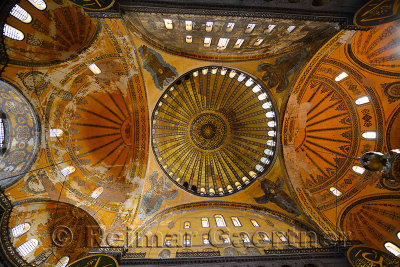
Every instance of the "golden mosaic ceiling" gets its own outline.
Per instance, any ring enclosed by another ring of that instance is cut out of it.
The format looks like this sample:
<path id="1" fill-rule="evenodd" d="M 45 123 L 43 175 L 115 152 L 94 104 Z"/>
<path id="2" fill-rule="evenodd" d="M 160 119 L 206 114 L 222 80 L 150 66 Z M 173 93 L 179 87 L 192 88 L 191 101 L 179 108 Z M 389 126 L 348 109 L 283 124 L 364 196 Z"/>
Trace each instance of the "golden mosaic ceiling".
<path id="1" fill-rule="evenodd" d="M 204 196 L 222 196 L 236 192 L 246 187 L 259 176 L 267 172 L 274 158 L 276 144 L 277 126 L 276 119 L 277 115 L 273 98 L 269 92 L 258 80 L 239 70 L 229 68 L 209 66 L 192 70 L 181 76 L 164 92 L 153 111 L 152 128 L 154 152 L 160 165 L 169 178 L 181 187 L 192 193 Z"/>

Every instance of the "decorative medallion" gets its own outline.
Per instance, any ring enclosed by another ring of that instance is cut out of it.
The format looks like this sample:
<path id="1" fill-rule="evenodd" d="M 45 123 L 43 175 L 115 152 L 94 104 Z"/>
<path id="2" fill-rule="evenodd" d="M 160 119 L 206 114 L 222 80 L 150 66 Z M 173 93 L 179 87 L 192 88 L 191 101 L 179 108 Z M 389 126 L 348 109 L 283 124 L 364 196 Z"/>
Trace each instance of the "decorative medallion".
<path id="1" fill-rule="evenodd" d="M 101 255 L 93 255 L 82 258 L 68 265 L 68 267 L 76 267 L 84 266 L 91 267 L 89 266 L 98 267 L 117 267 L 119 266 L 117 261 L 112 256 L 103 254 L 99 254 Z"/>
<path id="2" fill-rule="evenodd" d="M 199 115 L 195 117 L 190 126 L 190 137 L 193 142 L 198 148 L 206 150 L 212 150 L 217 149 L 222 146 L 226 138 L 228 130 L 227 124 L 221 116 L 213 113 L 206 112 Z"/>
<path id="3" fill-rule="evenodd" d="M 79 6 L 83 7 L 84 9 L 96 11 L 105 10 L 111 8 L 114 4 L 115 0 L 71 0 L 71 1 Z"/>
<path id="4" fill-rule="evenodd" d="M 43 73 L 39 71 L 29 71 L 31 72 L 22 73 L 18 73 L 17 75 L 27 89 L 35 92 L 36 94 L 41 95 L 42 92 L 47 88 L 49 84 L 49 80 L 46 74 Z"/>
<path id="5" fill-rule="evenodd" d="M 399 14 L 400 0 L 371 0 L 366 4 L 358 11 L 354 17 L 354 24 L 359 27 L 367 28 L 390 22 L 396 20 L 400 18 Z"/>
<path id="6" fill-rule="evenodd" d="M 347 252 L 347 257 L 350 263 L 355 267 L 359 266 L 363 266 L 378 267 L 378 266 L 393 267 L 399 266 L 400 260 L 394 256 L 379 250 L 361 245 L 357 245 L 359 246 L 354 246 L 350 248 Z"/>
<path id="7" fill-rule="evenodd" d="M 193 70 L 180 77 L 171 84 L 161 97 L 154 110 L 152 119 L 153 149 L 157 160 L 168 177 L 178 185 L 191 193 L 202 196 L 222 196 L 236 192 L 246 187 L 256 178 L 268 171 L 274 158 L 277 139 L 277 129 L 275 105 L 269 91 L 254 78 L 238 70 L 221 67 L 210 66 Z"/>

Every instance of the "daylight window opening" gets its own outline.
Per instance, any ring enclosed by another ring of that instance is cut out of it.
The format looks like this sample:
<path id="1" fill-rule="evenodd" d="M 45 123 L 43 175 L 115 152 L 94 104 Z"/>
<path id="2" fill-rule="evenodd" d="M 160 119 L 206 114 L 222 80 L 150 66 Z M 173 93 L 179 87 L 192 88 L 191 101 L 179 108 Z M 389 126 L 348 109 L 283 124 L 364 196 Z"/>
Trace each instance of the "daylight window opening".
<path id="1" fill-rule="evenodd" d="M 244 39 L 237 39 L 236 43 L 234 44 L 234 48 L 240 48 L 242 45 L 244 41 Z"/>
<path id="2" fill-rule="evenodd" d="M 24 39 L 24 34 L 19 30 L 7 24 L 4 24 L 3 29 L 3 35 L 11 39 L 17 40 L 20 41 Z"/>
<path id="3" fill-rule="evenodd" d="M 28 0 L 28 2 L 29 2 L 36 8 L 40 10 L 42 10 L 46 9 L 46 5 L 45 1 L 41 0 Z"/>
<path id="4" fill-rule="evenodd" d="M 341 196 L 342 194 L 341 190 L 340 192 L 336 187 L 330 187 L 330 192 L 337 197 Z"/>
<path id="5" fill-rule="evenodd" d="M 191 35 L 187 35 L 186 38 L 186 43 L 192 43 L 193 39 Z"/>
<path id="6" fill-rule="evenodd" d="M 38 240 L 34 239 L 29 239 L 31 240 L 27 241 L 16 248 L 17 252 L 23 257 L 27 256 L 30 252 L 31 252 L 37 247 L 39 243 Z"/>
<path id="7" fill-rule="evenodd" d="M 192 21 L 185 21 L 185 27 L 187 31 L 192 31 L 193 25 Z"/>
<path id="8" fill-rule="evenodd" d="M 228 44 L 230 39 L 228 38 L 220 38 L 218 42 L 217 49 L 222 50 L 226 49 L 226 48 Z"/>
<path id="9" fill-rule="evenodd" d="M 257 24 L 250 24 L 252 23 L 248 24 L 246 28 L 245 33 L 251 33 L 254 29 L 256 25 Z"/>
<path id="10" fill-rule="evenodd" d="M 346 78 L 347 76 L 348 78 L 348 74 L 345 72 L 343 72 L 339 74 L 335 79 L 336 82 L 338 82 Z"/>
<path id="11" fill-rule="evenodd" d="M 69 261 L 69 257 L 68 256 L 64 256 L 53 266 L 56 267 L 66 267 Z"/>
<path id="12" fill-rule="evenodd" d="M 235 23 L 228 23 L 227 25 L 226 32 L 232 32 L 233 29 L 235 25 Z"/>
<path id="13" fill-rule="evenodd" d="M 13 237 L 18 237 L 29 231 L 30 227 L 30 224 L 28 223 L 23 223 L 16 226 L 11 229 L 11 233 Z"/>
<path id="14" fill-rule="evenodd" d="M 30 14 L 24 9 L 17 4 L 15 4 L 10 13 L 13 16 L 19 20 L 25 23 L 30 23 L 32 20 L 32 18 Z"/>
<path id="15" fill-rule="evenodd" d="M 164 21 L 166 29 L 172 30 L 173 28 L 173 24 L 171 19 L 164 19 Z"/>
<path id="16" fill-rule="evenodd" d="M 366 131 L 362 133 L 362 137 L 366 139 L 376 139 L 377 136 L 376 131 Z"/>
<path id="17" fill-rule="evenodd" d="M 369 103 L 370 101 L 368 97 L 369 96 L 362 96 L 360 97 L 355 100 L 355 104 L 357 105 L 361 105 Z"/>
<path id="18" fill-rule="evenodd" d="M 204 47 L 210 47 L 212 39 L 213 38 L 207 37 L 205 37 L 204 40 Z"/>
<path id="19" fill-rule="evenodd" d="M 396 257 L 400 256 L 400 248 L 394 244 L 390 242 L 386 242 L 384 245 L 387 250 L 391 253 L 395 255 Z"/>
<path id="20" fill-rule="evenodd" d="M 217 227 L 226 227 L 226 224 L 224 219 L 222 215 L 215 215 L 215 219 Z"/>
<path id="21" fill-rule="evenodd" d="M 213 27 L 213 22 L 206 22 L 206 30 L 207 32 L 211 32 Z"/>
<path id="22" fill-rule="evenodd" d="M 363 167 L 354 165 L 353 167 L 352 165 L 352 170 L 357 173 L 362 174 L 366 171 L 365 170 Z"/>
<path id="23" fill-rule="evenodd" d="M 271 33 L 276 26 L 275 24 L 272 24 L 268 25 L 267 29 L 263 32 L 265 33 Z"/>

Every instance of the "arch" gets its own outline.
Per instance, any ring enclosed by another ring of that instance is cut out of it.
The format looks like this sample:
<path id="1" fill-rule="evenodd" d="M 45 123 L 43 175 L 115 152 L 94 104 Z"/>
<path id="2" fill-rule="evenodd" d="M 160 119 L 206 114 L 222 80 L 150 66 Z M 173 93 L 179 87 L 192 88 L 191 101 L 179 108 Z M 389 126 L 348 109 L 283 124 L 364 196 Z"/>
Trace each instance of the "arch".
<path id="1" fill-rule="evenodd" d="M 34 109 L 29 101 L 24 96 L 16 86 L 3 80 L 0 80 L 0 89 L 2 92 L 2 97 L 0 97 L 0 111 L 3 129 L 3 148 L 4 152 L 0 159 L 0 187 L 6 188 L 17 182 L 30 168 L 36 159 L 40 144 L 40 123 Z"/>

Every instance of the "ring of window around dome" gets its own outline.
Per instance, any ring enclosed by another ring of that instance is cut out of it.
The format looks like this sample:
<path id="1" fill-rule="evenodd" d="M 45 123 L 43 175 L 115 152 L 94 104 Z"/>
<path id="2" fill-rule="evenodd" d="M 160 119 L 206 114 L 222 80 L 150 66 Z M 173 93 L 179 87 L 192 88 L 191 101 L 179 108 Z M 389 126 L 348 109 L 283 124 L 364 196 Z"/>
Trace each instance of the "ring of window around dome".
<path id="1" fill-rule="evenodd" d="M 152 146 L 155 157 L 161 168 L 172 181 L 183 189 L 193 194 L 201 196 L 226 196 L 242 190 L 248 186 L 258 177 L 268 172 L 274 161 L 278 133 L 277 112 L 273 98 L 268 90 L 255 78 L 239 70 L 217 66 L 209 66 L 192 70 L 177 78 L 164 92 L 156 104 L 152 116 Z"/>

